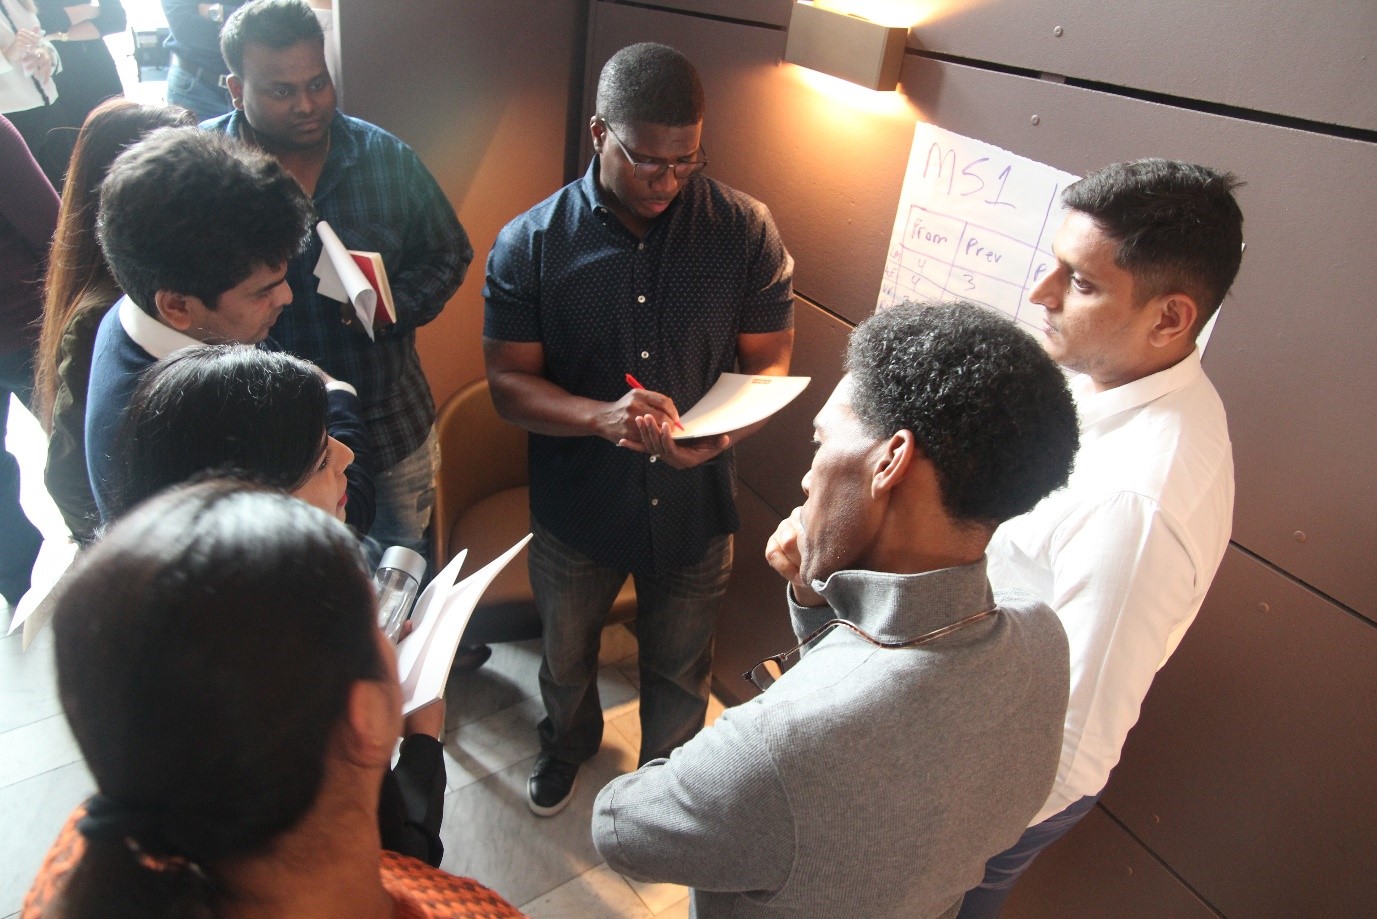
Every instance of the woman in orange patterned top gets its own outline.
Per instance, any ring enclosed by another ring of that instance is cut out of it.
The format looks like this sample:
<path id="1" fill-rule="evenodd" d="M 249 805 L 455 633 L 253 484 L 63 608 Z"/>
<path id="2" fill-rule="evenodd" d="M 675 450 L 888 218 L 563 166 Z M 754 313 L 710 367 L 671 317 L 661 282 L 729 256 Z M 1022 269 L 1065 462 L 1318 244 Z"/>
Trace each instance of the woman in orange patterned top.
<path id="1" fill-rule="evenodd" d="M 379 789 L 401 726 L 401 694 L 392 650 L 375 624 L 375 601 L 355 540 L 345 526 L 323 512 L 282 493 L 218 480 L 175 489 L 134 510 L 80 559 L 54 596 L 58 683 L 66 715 L 99 790 L 74 817 L 50 852 L 25 903 L 24 917 L 234 917 L 327 916 L 345 919 L 436 919 L 521 916 L 502 898 L 471 880 L 455 878 L 408 857 L 381 852 L 376 817 Z"/>

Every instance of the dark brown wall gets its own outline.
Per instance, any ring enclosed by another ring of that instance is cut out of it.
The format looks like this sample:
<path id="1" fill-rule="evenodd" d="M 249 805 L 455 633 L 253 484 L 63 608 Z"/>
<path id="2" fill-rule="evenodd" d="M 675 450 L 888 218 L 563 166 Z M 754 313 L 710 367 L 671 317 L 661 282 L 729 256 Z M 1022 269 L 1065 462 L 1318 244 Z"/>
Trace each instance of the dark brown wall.
<path id="1" fill-rule="evenodd" d="M 583 0 L 439 0 L 338 0 L 345 111 L 387 128 L 413 146 L 444 189 L 474 244 L 475 258 L 463 285 L 440 316 L 418 333 L 418 350 L 438 404 L 483 371 L 480 345 L 484 264 L 496 234 L 506 222 L 557 190 L 565 182 L 566 132 L 572 88 L 581 76 L 586 8 Z"/>

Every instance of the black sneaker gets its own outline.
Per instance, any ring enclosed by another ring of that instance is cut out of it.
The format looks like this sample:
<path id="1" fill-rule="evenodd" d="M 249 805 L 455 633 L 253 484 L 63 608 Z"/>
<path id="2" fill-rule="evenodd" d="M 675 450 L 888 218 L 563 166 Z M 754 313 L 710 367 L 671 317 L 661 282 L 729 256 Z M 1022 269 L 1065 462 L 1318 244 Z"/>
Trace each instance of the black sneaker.
<path id="1" fill-rule="evenodd" d="M 564 809 L 571 800 L 580 766 L 559 760 L 543 752 L 537 758 L 528 782 L 528 806 L 533 813 L 542 817 L 554 816 Z"/>

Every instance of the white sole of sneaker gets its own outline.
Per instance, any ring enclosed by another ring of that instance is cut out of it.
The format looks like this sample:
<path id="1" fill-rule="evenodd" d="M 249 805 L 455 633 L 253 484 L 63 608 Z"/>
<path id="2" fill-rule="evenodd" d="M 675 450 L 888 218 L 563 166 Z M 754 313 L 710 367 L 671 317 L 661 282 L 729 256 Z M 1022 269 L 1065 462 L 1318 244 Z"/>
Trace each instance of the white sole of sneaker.
<path id="1" fill-rule="evenodd" d="M 535 803 L 528 794 L 527 803 L 531 812 L 540 817 L 551 817 L 557 815 L 568 806 L 578 786 L 578 780 L 576 776 L 565 798 L 553 806 L 543 807 Z"/>

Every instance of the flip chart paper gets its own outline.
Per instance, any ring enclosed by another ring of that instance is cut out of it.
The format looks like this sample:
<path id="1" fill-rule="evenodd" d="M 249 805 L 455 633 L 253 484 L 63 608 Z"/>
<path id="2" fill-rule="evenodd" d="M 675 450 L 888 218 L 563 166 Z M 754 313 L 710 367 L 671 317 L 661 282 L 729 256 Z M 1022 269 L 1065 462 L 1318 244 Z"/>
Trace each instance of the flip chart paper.
<path id="1" fill-rule="evenodd" d="M 1066 212 L 1058 200 L 1063 189 L 1079 177 L 980 141 L 921 122 L 917 124 L 890 244 L 878 305 L 882 309 L 908 299 L 939 301 L 966 300 L 1004 312 L 1035 331 L 1043 326 L 1043 309 L 1027 300 L 1029 292 L 1055 265 L 1050 244 Z"/>
<path id="2" fill-rule="evenodd" d="M 914 139 L 896 216 L 877 308 L 882 309 L 909 299 L 945 302 L 962 299 L 1004 312 L 1041 337 L 1044 310 L 1029 300 L 1030 291 L 1056 265 L 1050 245 L 1067 212 L 1060 202 L 1061 191 L 1081 177 L 921 121 L 915 127 Z M 1196 340 L 1202 354 L 1219 315 L 1217 310 Z"/>
<path id="3" fill-rule="evenodd" d="M 717 435 L 739 429 L 773 415 L 799 395 L 809 384 L 811 377 L 799 377 L 724 373 L 707 393 L 687 412 L 680 417 L 684 429 L 673 434 L 675 440 Z"/>

